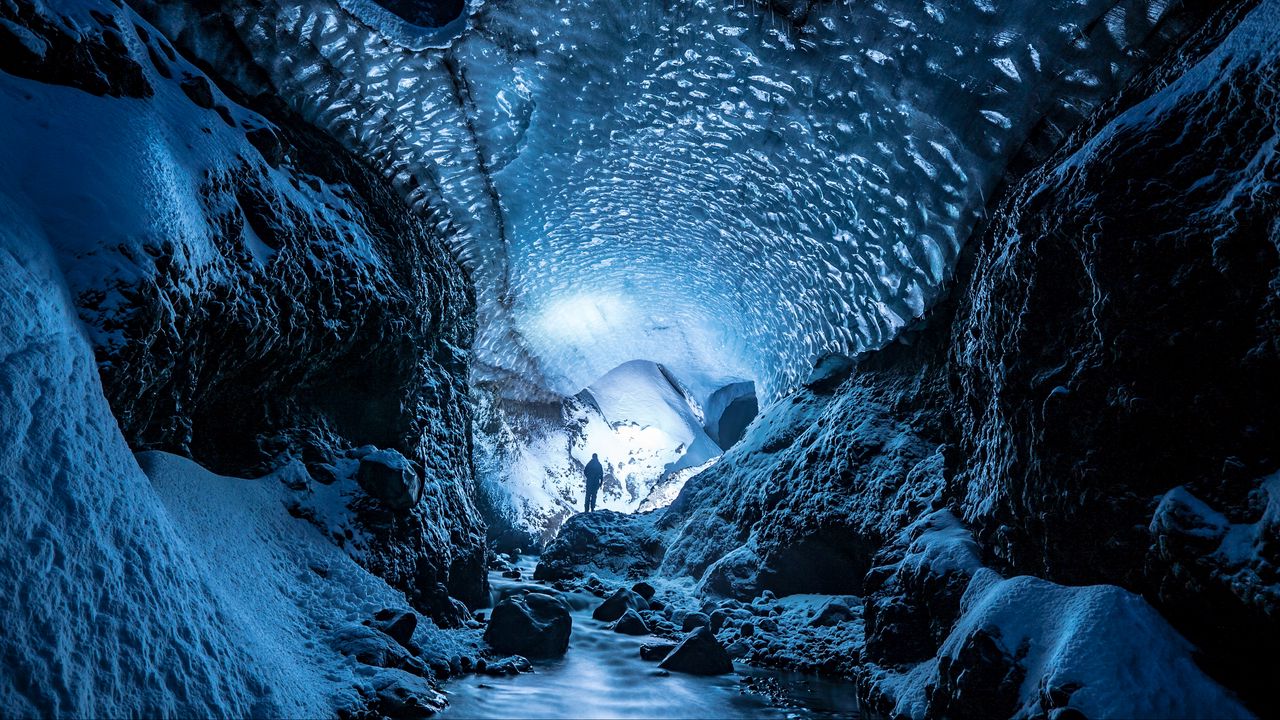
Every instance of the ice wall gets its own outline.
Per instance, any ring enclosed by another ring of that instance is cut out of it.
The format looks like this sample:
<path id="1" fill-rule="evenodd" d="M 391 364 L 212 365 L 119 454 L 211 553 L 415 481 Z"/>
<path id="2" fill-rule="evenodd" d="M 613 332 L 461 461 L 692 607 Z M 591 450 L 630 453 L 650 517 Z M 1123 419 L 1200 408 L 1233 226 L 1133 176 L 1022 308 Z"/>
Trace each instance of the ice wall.
<path id="1" fill-rule="evenodd" d="M 537 388 L 569 395 L 624 361 L 640 358 L 662 363 L 682 377 L 714 387 L 754 378 L 766 398 L 794 383 L 823 351 L 851 352 L 882 345 L 936 297 L 972 225 L 1013 158 L 1059 139 L 1063 129 L 1106 97 L 1143 57 L 1141 47 L 1168 27 L 1172 4 L 1163 0 L 956 0 L 811 3 L 802 11 L 777 12 L 772 5 L 708 0 L 634 3 L 584 0 L 473 3 L 464 22 L 419 29 L 363 0 L 241 1 L 226 6 L 231 26 L 198 17 L 183 5 L 142 2 L 152 17 L 207 60 L 251 89 L 274 89 L 303 114 L 388 170 L 415 204 L 451 230 L 455 250 L 475 272 L 482 325 L 475 358 L 481 379 L 501 378 L 511 393 Z"/>

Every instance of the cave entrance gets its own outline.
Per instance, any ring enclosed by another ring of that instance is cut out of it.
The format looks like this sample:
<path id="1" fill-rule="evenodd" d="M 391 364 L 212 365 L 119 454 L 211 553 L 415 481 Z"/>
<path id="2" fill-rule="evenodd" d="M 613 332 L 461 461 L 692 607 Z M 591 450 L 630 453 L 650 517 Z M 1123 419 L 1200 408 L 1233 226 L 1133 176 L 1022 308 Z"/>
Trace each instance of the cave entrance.
<path id="1" fill-rule="evenodd" d="M 642 512 L 669 505 L 689 478 L 714 464 L 725 451 L 739 440 L 759 408 L 752 380 L 709 385 L 715 390 L 699 389 L 697 382 L 687 382 L 663 365 L 645 360 L 634 360 L 619 365 L 576 394 L 569 405 L 570 426 L 578 428 L 570 452 L 579 468 L 597 453 L 605 471 L 598 507 L 627 512 Z"/>
<path id="2" fill-rule="evenodd" d="M 670 505 L 690 478 L 715 464 L 743 435 L 758 409 L 754 381 L 683 373 L 649 360 L 634 360 L 618 365 L 573 395 L 520 400 L 496 392 L 479 399 L 473 444 L 481 505 L 493 539 L 502 547 L 539 547 L 554 537 L 565 520 L 584 511 L 586 495 L 585 467 L 595 453 L 603 466 L 604 474 L 595 509 L 627 513 L 645 512 Z"/>

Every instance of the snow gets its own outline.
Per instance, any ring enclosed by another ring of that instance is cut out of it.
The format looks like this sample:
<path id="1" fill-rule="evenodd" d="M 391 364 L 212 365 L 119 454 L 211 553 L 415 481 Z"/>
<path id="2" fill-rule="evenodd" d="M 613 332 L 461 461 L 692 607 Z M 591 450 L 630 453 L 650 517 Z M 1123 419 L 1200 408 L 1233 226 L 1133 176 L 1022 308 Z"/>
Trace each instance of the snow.
<path id="1" fill-rule="evenodd" d="M 931 689 L 943 683 L 939 658 L 944 658 L 963 675 L 966 669 L 963 648 L 980 632 L 993 637 L 1003 654 L 1023 670 L 1014 718 L 1042 717 L 1050 689 L 1071 689 L 1068 706 L 1092 718 L 1248 718 L 1253 716 L 1230 692 L 1204 674 L 1194 660 L 1195 649 L 1144 599 L 1117 586 L 1101 585 L 1069 587 L 1026 575 L 1005 579 L 989 568 L 976 568 L 961 601 L 961 613 L 935 658 L 899 670 L 871 668 L 869 676 L 880 691 L 894 700 L 893 715 L 920 719 L 929 713 Z"/>

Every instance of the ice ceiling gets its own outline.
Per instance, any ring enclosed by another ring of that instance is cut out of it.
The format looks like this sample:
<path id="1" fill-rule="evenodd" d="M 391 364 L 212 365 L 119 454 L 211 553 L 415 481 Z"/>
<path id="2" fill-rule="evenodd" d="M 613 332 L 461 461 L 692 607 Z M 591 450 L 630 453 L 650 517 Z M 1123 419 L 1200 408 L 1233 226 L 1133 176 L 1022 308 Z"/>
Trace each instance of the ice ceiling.
<path id="1" fill-rule="evenodd" d="M 767 3 L 738 0 L 492 0 L 472 3 L 452 21 L 443 4 L 393 0 L 317 0 L 303 3 L 242 2 L 221 8 L 260 68 L 246 69 L 240 82 L 276 90 L 306 116 L 386 168 L 415 205 L 434 214 L 473 273 L 481 311 L 476 372 L 517 385 L 571 394 L 629 359 L 660 361 L 704 396 L 734 379 L 755 379 L 765 397 L 794 384 L 825 351 L 853 352 L 882 345 L 936 296 L 988 195 L 1029 140 L 1045 144 L 1116 89 L 1167 12 L 1171 0 L 904 0 Z M 182 31 L 208 60 L 233 53 L 196 32 L 191 9 L 152 6 L 159 23 Z"/>

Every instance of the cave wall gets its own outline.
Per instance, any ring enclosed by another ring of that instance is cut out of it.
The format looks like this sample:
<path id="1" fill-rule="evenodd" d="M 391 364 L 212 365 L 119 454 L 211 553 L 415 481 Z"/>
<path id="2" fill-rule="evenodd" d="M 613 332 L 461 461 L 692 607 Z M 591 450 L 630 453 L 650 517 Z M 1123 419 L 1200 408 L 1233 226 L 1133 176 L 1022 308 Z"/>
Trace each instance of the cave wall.
<path id="1" fill-rule="evenodd" d="M 384 177 L 269 96 L 245 97 L 182 57 L 169 41 L 126 8 L 91 2 L 58 15 L 38 3 L 20 2 L 0 7 L 6 41 L 0 69 L 37 84 L 14 85 L 7 170 L 50 238 L 97 359 L 105 394 L 132 449 L 178 452 L 220 473 L 254 477 L 297 461 L 307 470 L 295 483 L 295 512 L 323 527 L 325 523 L 306 507 L 320 485 L 347 488 L 344 515 L 323 529 L 362 563 L 407 594 L 416 607 L 448 624 L 459 616 L 448 595 L 476 605 L 487 598 L 483 521 L 475 507 L 467 371 L 475 325 L 473 287 L 430 219 L 412 211 Z M 392 506 L 358 482 L 356 468 L 374 446 L 406 458 L 405 483 L 417 490 L 409 507 Z"/>

